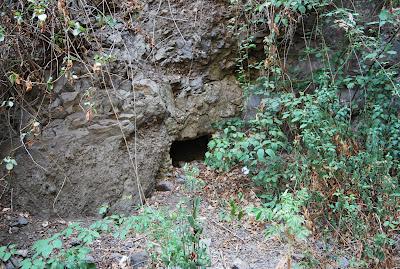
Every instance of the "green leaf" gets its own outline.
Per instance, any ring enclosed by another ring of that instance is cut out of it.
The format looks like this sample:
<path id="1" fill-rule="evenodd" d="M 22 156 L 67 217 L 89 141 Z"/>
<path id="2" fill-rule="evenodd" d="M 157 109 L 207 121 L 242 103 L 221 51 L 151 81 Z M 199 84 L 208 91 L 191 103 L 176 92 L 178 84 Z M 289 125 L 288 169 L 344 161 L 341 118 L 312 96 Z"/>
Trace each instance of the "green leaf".
<path id="1" fill-rule="evenodd" d="M 57 249 L 61 249 L 62 245 L 62 241 L 59 239 L 55 240 L 53 243 L 53 247 Z"/>
<path id="2" fill-rule="evenodd" d="M 32 268 L 32 264 L 31 259 L 25 259 L 21 262 L 20 266 L 21 264 L 21 269 L 30 269 Z"/>
<path id="3" fill-rule="evenodd" d="M 70 227 L 69 227 L 64 231 L 65 233 L 65 237 L 67 237 L 67 238 L 71 236 L 73 232 L 73 229 Z"/>
<path id="4" fill-rule="evenodd" d="M 239 211 L 238 215 L 238 219 L 239 221 L 243 218 L 244 214 L 245 213 L 241 210 L 242 211 Z"/>
<path id="5" fill-rule="evenodd" d="M 11 258 L 12 254 L 11 256 L 11 253 L 8 252 L 4 253 L 4 254 L 2 258 L 2 260 L 6 262 L 7 261 Z"/>
<path id="6" fill-rule="evenodd" d="M 265 153 L 264 149 L 258 149 L 257 151 L 257 155 L 258 159 L 263 160 L 264 160 Z"/>
<path id="7" fill-rule="evenodd" d="M 98 213 L 99 211 L 99 215 L 105 215 L 107 213 L 108 209 L 109 206 L 106 204 L 105 204 L 100 207 Z"/>
<path id="8" fill-rule="evenodd" d="M 275 157 L 276 155 L 274 151 L 270 149 L 267 149 L 266 151 L 267 155 L 269 155 L 271 157 Z"/>
<path id="9" fill-rule="evenodd" d="M 262 219 L 261 218 L 262 212 L 261 209 L 256 215 L 255 219 L 258 220 Z"/>
<path id="10" fill-rule="evenodd" d="M 212 140 L 208 143 L 208 147 L 211 151 L 216 145 L 216 142 L 213 140 Z"/>
<path id="11" fill-rule="evenodd" d="M 82 262 L 79 264 L 79 268 L 84 269 L 96 269 L 96 265 L 93 263 Z"/>
<path id="12" fill-rule="evenodd" d="M 49 245 L 46 245 L 45 247 L 41 249 L 41 254 L 42 252 L 43 257 L 48 258 L 52 252 L 53 251 L 53 247 Z"/>
<path id="13" fill-rule="evenodd" d="M 52 252 L 53 251 L 53 247 L 50 245 L 49 244 L 48 240 L 40 240 L 36 242 L 33 247 L 38 253 L 39 254 L 46 258 L 48 258 Z"/>
<path id="14" fill-rule="evenodd" d="M 298 11 L 299 10 L 301 14 L 305 14 L 306 13 L 306 9 L 305 6 L 301 5 L 298 7 Z"/>
<path id="15" fill-rule="evenodd" d="M 3 42 L 5 39 L 5 35 L 4 28 L 0 26 L 0 42 Z"/>
<path id="16" fill-rule="evenodd" d="M 194 229 L 195 225 L 195 221 L 193 217 L 194 216 L 188 216 L 188 221 L 192 228 L 193 227 Z"/>
<path id="17" fill-rule="evenodd" d="M 280 14 L 277 14 L 275 17 L 274 21 L 275 23 L 279 23 L 279 22 L 281 18 Z"/>
<path id="18" fill-rule="evenodd" d="M 55 261 L 55 262 L 52 263 L 50 267 L 50 269 L 64 269 L 65 267 L 65 265 L 63 263 Z"/>
<path id="19" fill-rule="evenodd" d="M 388 19 L 390 15 L 389 11 L 386 9 L 382 9 L 382 10 L 379 15 L 380 22 L 380 26 L 383 26 L 386 22 Z"/>
<path id="20" fill-rule="evenodd" d="M 33 261 L 33 267 L 31 268 L 36 268 L 40 269 L 45 268 L 45 264 L 43 260 L 40 258 L 41 259 L 37 259 Z"/>
<path id="21" fill-rule="evenodd" d="M 347 88 L 350 89 L 354 88 L 355 84 L 354 82 L 351 82 L 347 84 Z"/>

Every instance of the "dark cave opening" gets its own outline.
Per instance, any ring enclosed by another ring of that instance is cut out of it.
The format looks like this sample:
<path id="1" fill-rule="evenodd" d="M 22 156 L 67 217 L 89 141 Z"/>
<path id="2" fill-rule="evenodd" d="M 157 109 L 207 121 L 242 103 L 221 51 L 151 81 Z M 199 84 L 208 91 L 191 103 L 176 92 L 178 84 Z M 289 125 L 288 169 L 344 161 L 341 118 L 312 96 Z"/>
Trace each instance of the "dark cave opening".
<path id="1" fill-rule="evenodd" d="M 171 146 L 170 151 L 170 156 L 172 160 L 173 167 L 180 167 L 182 162 L 190 162 L 196 160 L 204 160 L 207 149 L 208 142 L 210 141 L 211 135 L 205 135 L 194 139 L 188 140 L 178 141 L 174 141 Z"/>

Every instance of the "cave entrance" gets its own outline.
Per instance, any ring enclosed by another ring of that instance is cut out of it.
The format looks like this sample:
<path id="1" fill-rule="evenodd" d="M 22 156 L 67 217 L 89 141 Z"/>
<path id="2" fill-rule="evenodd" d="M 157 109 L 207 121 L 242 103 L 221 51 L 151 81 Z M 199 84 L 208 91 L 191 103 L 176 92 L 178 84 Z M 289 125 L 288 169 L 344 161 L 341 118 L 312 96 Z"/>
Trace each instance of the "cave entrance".
<path id="1" fill-rule="evenodd" d="M 208 142 L 210 141 L 211 135 L 205 135 L 194 139 L 179 141 L 174 141 L 171 146 L 170 151 L 170 156 L 172 160 L 173 167 L 180 167 L 182 162 L 190 162 L 196 160 L 204 160 L 207 149 Z"/>

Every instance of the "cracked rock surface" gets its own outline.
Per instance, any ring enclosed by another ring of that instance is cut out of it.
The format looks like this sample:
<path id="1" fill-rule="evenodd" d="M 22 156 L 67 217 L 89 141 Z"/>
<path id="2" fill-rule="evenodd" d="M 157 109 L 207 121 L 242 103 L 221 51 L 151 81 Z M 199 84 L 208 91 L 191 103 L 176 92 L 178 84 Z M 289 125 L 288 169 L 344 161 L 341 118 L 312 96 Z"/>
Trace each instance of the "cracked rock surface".
<path id="1" fill-rule="evenodd" d="M 231 17 L 228 4 L 213 0 L 199 2 L 185 1 L 168 1 L 145 1 L 141 17 L 133 23 L 138 31 L 133 31 L 122 22 L 112 27 L 93 28 L 94 35 L 98 40 L 94 41 L 87 52 L 88 66 L 77 63 L 72 67 L 70 77 L 61 77 L 54 86 L 50 100 L 40 111 L 41 134 L 35 137 L 29 145 L 30 157 L 23 147 L 18 150 L 15 157 L 18 164 L 11 182 L 13 190 L 13 205 L 15 209 L 23 209 L 36 214 L 68 216 L 92 215 L 105 203 L 118 212 L 127 212 L 140 202 L 140 197 L 148 196 L 156 185 L 156 176 L 161 166 L 168 157 L 169 148 L 173 140 L 192 139 L 212 132 L 212 123 L 239 115 L 242 102 L 241 90 L 234 76 L 236 42 L 225 26 Z M 10 149 L 20 146 L 18 137 L 11 142 L 6 141 L 0 144 L 0 152 L 6 156 Z M 86 22 L 80 11 L 77 6 L 76 18 L 83 26 Z M 20 112 L 23 125 L 32 119 L 28 113 Z M 94 62 L 100 57 L 101 65 Z"/>

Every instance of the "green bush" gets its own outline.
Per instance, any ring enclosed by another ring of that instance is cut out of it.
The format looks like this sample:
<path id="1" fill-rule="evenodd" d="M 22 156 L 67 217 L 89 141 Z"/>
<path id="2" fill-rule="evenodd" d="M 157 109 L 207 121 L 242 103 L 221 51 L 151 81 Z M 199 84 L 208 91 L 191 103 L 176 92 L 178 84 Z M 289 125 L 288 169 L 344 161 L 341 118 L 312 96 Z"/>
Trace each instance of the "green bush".
<path id="1" fill-rule="evenodd" d="M 400 87 L 398 80 L 398 66 L 386 62 L 396 52 L 391 49 L 391 43 L 382 37 L 382 26 L 397 28 L 399 11 L 383 9 L 375 22 L 366 25 L 358 20 L 359 15 L 351 10 L 338 8 L 319 10 L 319 18 L 342 30 L 347 41 L 346 46 L 339 51 L 335 51 L 322 42 L 320 47 L 307 48 L 304 52 L 306 58 L 313 56 L 325 65 L 311 74 L 308 78 L 296 79 L 295 74 L 282 70 L 277 48 L 285 49 L 279 41 L 278 30 L 264 38 L 265 58 L 259 60 L 267 62 L 254 80 L 250 74 L 256 65 L 246 65 L 246 55 L 239 60 L 239 78 L 248 95 L 261 94 L 265 97 L 254 120 L 245 121 L 240 119 L 223 123 L 209 144 L 209 151 L 206 155 L 206 163 L 215 169 L 228 170 L 236 166 L 243 167 L 256 184 L 264 187 L 265 192 L 262 196 L 267 204 L 261 210 L 269 212 L 268 220 L 282 224 L 299 223 L 296 227 L 301 228 L 303 222 L 300 210 L 284 213 L 288 218 L 270 212 L 281 211 L 281 204 L 276 202 L 294 198 L 301 189 L 306 188 L 310 197 L 305 204 L 317 225 L 324 227 L 329 222 L 329 232 L 336 236 L 346 234 L 341 243 L 349 245 L 356 241 L 361 247 L 353 252 L 362 251 L 363 255 L 361 264 L 382 264 L 390 258 L 393 237 L 400 227 L 397 219 L 400 213 L 400 185 L 398 172 L 400 167 L 399 143 L 400 131 L 399 107 Z M 288 30 L 283 15 L 305 13 L 296 6 L 304 1 L 269 1 L 264 3 L 265 8 L 275 6 L 275 26 L 281 31 Z M 259 9 L 249 8 L 246 24 L 256 27 L 260 22 L 253 18 L 263 19 Z M 352 94 L 350 100 L 340 99 L 343 90 Z M 250 53 L 248 41 L 252 38 L 243 40 L 248 49 L 242 50 L 243 55 Z M 321 26 L 317 26 L 316 32 L 323 39 Z M 310 12 L 322 5 L 316 5 L 306 9 Z"/>

